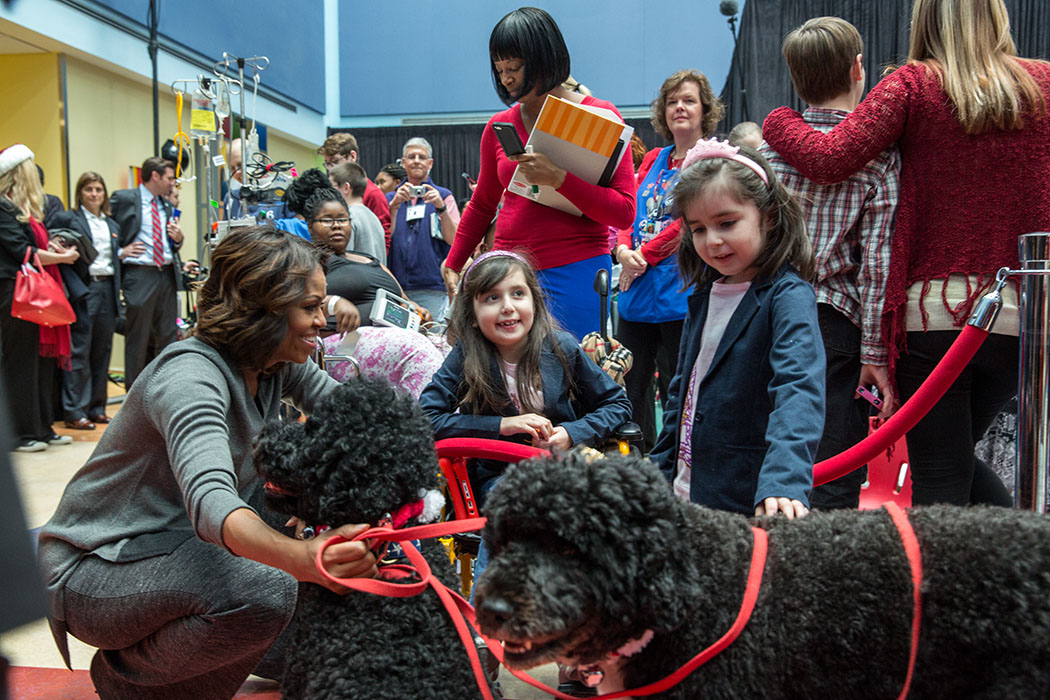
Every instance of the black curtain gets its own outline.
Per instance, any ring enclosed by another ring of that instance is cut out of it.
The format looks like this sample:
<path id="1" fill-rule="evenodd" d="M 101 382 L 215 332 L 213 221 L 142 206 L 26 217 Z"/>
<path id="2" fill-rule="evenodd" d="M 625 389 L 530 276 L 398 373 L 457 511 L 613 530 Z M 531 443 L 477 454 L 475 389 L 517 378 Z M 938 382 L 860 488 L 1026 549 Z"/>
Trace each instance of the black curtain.
<path id="1" fill-rule="evenodd" d="M 431 176 L 435 183 L 451 190 L 461 207 L 465 199 L 469 197 L 469 187 L 461 174 L 465 172 L 476 180 L 480 164 L 480 140 L 485 124 L 462 124 L 340 129 L 329 129 L 328 133 L 351 132 L 357 140 L 359 149 L 359 162 L 372 180 L 384 165 L 395 162 L 401 156 L 404 143 L 412 137 L 424 137 L 434 149 L 434 163 Z M 662 141 L 655 133 L 648 119 L 627 119 L 627 123 L 634 127 L 639 136 L 648 147 L 663 145 Z"/>
<path id="2" fill-rule="evenodd" d="M 742 13 L 735 55 L 722 95 L 728 111 L 720 129 L 726 132 L 741 121 L 754 121 L 760 124 L 772 109 L 786 105 L 802 110 L 805 106 L 796 96 L 780 48 L 784 36 L 810 18 L 820 16 L 838 16 L 856 25 L 864 41 L 864 64 L 869 90 L 880 80 L 884 67 L 903 63 L 907 56 L 912 0 L 748 0 Z M 1020 57 L 1050 58 L 1050 4 L 1045 0 L 1005 0 L 1011 23 L 1012 34 Z"/>

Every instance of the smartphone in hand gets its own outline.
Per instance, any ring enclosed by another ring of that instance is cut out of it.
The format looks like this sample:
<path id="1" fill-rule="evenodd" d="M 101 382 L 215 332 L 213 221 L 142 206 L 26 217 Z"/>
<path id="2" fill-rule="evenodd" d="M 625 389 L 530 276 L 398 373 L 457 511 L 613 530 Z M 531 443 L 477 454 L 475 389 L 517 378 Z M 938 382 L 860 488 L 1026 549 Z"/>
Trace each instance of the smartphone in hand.
<path id="1" fill-rule="evenodd" d="M 859 397 L 867 401 L 877 410 L 881 410 L 883 403 L 882 399 L 864 386 L 858 386 L 856 393 Z"/>
<path id="2" fill-rule="evenodd" d="M 499 140 L 504 153 L 511 158 L 525 154 L 525 148 L 517 132 L 516 128 L 512 123 L 504 122 L 495 122 L 491 125 Z"/>

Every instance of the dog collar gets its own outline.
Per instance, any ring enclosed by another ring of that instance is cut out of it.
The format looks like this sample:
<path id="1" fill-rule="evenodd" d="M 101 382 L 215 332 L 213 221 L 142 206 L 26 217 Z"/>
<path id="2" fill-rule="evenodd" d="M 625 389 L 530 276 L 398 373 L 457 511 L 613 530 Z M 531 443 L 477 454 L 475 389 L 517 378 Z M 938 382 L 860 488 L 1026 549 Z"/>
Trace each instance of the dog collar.
<path id="1" fill-rule="evenodd" d="M 609 655 L 606 661 L 578 668 L 583 683 L 588 687 L 597 687 L 604 679 L 606 666 L 617 661 L 620 657 L 630 657 L 642 651 L 653 638 L 654 632 L 648 628 L 640 637 L 630 640 Z"/>

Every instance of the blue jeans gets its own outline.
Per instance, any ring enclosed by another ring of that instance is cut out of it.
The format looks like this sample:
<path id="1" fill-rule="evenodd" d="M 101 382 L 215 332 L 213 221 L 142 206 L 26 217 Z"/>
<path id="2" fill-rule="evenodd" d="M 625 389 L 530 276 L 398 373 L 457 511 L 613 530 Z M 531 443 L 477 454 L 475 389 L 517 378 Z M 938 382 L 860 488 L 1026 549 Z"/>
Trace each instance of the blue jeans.
<path id="1" fill-rule="evenodd" d="M 445 317 L 449 302 L 447 293 L 443 290 L 423 289 L 404 290 L 409 299 L 429 310 L 435 322 L 443 321 Z"/>

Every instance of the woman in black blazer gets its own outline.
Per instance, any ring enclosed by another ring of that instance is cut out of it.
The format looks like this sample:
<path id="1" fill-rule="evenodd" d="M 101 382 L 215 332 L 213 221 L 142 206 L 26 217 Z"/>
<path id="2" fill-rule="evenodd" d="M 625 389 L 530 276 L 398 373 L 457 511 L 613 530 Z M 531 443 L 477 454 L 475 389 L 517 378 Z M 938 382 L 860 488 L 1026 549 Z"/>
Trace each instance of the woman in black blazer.
<path id="1" fill-rule="evenodd" d="M 76 185 L 75 208 L 55 216 L 51 229 L 52 234 L 59 228 L 71 229 L 92 242 L 97 255 L 92 261 L 79 263 L 73 267 L 79 274 L 86 288 L 84 296 L 71 300 L 78 319 L 71 327 L 71 370 L 63 372 L 62 400 L 65 425 L 72 429 L 93 430 L 96 423 L 108 423 L 110 419 L 106 413 L 108 370 L 117 318 L 124 312 L 120 294 L 119 227 L 109 215 L 109 195 L 102 176 L 89 170 L 81 175 Z"/>
<path id="2" fill-rule="evenodd" d="M 31 452 L 45 450 L 48 446 L 73 442 L 68 436 L 57 436 L 51 429 L 52 390 L 56 359 L 65 364 L 69 357 L 69 326 L 49 328 L 11 317 L 16 275 L 28 250 L 36 252 L 48 275 L 50 265 L 73 263 L 79 257 L 78 250 L 50 242 L 42 223 L 44 197 L 31 152 L 25 145 L 15 144 L 0 152 L 0 342 L 0 369 L 16 451 Z"/>

